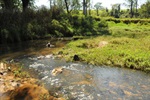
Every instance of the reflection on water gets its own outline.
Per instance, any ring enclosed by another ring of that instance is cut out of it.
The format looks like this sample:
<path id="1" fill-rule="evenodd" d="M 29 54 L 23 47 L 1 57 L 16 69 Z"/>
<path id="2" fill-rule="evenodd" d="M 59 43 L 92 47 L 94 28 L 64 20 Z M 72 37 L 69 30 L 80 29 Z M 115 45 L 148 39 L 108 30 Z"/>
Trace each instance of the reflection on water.
<path id="1" fill-rule="evenodd" d="M 64 39 L 60 40 L 56 39 L 49 39 L 45 40 L 36 40 L 24 42 L 13 44 L 6 44 L 0 45 L 0 60 L 6 59 L 10 59 L 22 56 L 23 55 L 43 55 L 52 53 L 53 51 L 58 49 L 58 48 L 62 47 L 67 43 L 69 39 Z M 51 41 L 51 43 L 55 45 L 55 48 L 47 48 L 46 46 L 47 42 L 48 42 Z"/>
<path id="2" fill-rule="evenodd" d="M 50 90 L 50 91 L 57 92 L 60 94 L 64 95 L 65 97 L 69 99 L 82 100 L 150 100 L 150 75 L 140 71 L 110 67 L 102 66 L 95 66 L 79 63 L 68 63 L 63 60 L 58 59 L 54 59 L 53 55 L 48 55 L 50 56 L 43 56 L 42 59 L 35 59 L 38 57 L 29 57 L 21 60 L 22 64 L 23 63 L 31 69 L 33 69 L 37 72 L 38 72 L 39 79 L 43 81 L 45 84 L 46 88 Z M 53 69 L 60 66 L 64 68 L 63 72 L 57 75 L 58 76 L 53 76 L 51 73 Z"/>

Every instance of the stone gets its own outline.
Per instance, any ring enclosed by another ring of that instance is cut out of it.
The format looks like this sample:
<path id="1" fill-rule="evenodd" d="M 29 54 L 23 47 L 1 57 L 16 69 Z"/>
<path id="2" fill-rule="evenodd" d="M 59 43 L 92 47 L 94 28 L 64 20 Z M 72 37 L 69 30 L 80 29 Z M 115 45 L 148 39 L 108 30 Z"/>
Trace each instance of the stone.
<path id="1" fill-rule="evenodd" d="M 73 60 L 75 61 L 79 61 L 80 59 L 78 55 L 74 55 Z"/>
<path id="2" fill-rule="evenodd" d="M 8 67 L 7 70 L 10 71 L 11 71 L 11 67 Z"/>
<path id="3" fill-rule="evenodd" d="M 63 68 L 62 67 L 58 67 L 58 68 L 53 69 L 51 73 L 54 77 L 55 76 L 63 72 Z"/>
<path id="4" fill-rule="evenodd" d="M 13 82 L 10 84 L 14 87 L 15 87 L 19 84 L 17 82 Z"/>

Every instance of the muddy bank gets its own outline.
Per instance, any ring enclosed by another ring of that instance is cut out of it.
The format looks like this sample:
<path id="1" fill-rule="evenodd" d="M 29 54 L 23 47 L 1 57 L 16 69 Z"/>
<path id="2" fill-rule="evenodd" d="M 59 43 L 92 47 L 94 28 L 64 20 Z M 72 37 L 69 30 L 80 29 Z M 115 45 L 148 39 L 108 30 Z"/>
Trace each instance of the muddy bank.
<path id="1" fill-rule="evenodd" d="M 51 95 L 50 91 L 46 90 L 42 84 L 41 82 L 40 82 L 36 79 L 30 76 L 29 73 L 26 72 L 22 70 L 20 66 L 17 64 L 10 64 L 2 62 L 0 62 L 0 100 L 23 100 L 21 99 L 28 100 L 65 100 L 62 98 L 55 97 Z"/>

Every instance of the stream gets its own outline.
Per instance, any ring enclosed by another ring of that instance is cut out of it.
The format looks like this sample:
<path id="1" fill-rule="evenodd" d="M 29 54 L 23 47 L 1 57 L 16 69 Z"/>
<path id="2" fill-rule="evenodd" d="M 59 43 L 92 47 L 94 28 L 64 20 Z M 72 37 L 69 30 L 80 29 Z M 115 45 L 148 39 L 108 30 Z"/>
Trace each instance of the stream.
<path id="1" fill-rule="evenodd" d="M 43 83 L 48 90 L 56 95 L 60 95 L 70 100 L 150 100 L 150 74 L 143 72 L 135 70 L 122 68 L 105 66 L 99 66 L 89 65 L 84 63 L 78 62 L 67 62 L 63 59 L 58 58 L 50 52 L 51 48 L 46 48 L 45 45 L 45 41 L 41 43 L 40 41 L 42 50 L 36 49 L 40 47 L 38 46 L 33 47 L 33 45 L 29 46 L 28 51 L 32 47 L 35 51 L 39 50 L 37 54 L 31 55 L 27 55 L 27 51 L 22 55 L 22 49 L 18 48 L 17 46 L 13 47 L 13 50 L 10 47 L 11 52 L 7 52 L 3 53 L 3 52 L 0 53 L 0 57 L 6 57 L 10 56 L 8 59 L 10 60 L 11 56 L 9 55 L 13 55 L 17 53 L 21 54 L 19 57 L 15 57 L 14 60 L 22 64 L 26 67 L 27 70 L 32 70 L 31 74 L 35 74 L 39 80 Z M 59 67 L 63 68 L 62 72 L 56 75 L 52 74 L 54 68 L 61 68 Z M 43 50 L 49 51 L 44 55 L 42 54 Z M 59 41 L 56 47 L 56 48 L 60 46 L 59 43 L 63 43 Z M 16 50 L 17 48 L 17 52 L 12 51 Z"/>

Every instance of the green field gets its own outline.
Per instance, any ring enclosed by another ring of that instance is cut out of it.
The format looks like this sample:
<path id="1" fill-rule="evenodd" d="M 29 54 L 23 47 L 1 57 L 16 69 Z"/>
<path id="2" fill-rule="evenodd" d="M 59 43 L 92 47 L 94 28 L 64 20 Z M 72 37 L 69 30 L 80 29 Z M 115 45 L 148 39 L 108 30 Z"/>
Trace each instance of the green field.
<path id="1" fill-rule="evenodd" d="M 109 30 L 111 34 L 112 35 L 106 35 L 93 37 L 89 37 L 86 39 L 80 39 L 76 41 L 72 41 L 65 46 L 66 47 L 61 50 L 63 52 L 63 56 L 69 61 L 72 61 L 75 54 L 79 56 L 80 60 L 87 63 L 97 65 L 107 65 L 111 66 L 124 67 L 128 68 L 141 70 L 146 71 L 150 71 L 150 25 L 148 24 L 139 24 L 141 23 L 136 24 L 130 23 L 132 24 L 117 23 L 117 24 L 113 22 L 108 22 Z M 101 47 L 102 44 L 102 41 L 105 42 L 109 43 Z"/>

